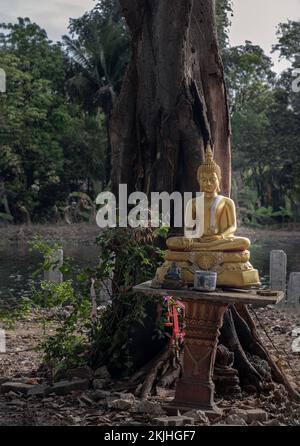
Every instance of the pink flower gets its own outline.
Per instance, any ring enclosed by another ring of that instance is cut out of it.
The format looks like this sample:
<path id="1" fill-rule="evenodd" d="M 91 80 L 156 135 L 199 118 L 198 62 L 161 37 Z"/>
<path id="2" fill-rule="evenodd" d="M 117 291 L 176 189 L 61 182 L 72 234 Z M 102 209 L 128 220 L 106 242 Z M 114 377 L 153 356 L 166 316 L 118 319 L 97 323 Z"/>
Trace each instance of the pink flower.
<path id="1" fill-rule="evenodd" d="M 185 339 L 186 333 L 185 332 L 181 332 L 179 336 L 180 341 L 183 342 L 184 342 L 184 337 Z"/>
<path id="2" fill-rule="evenodd" d="M 170 296 L 164 296 L 163 298 L 165 302 L 170 302 L 172 299 L 172 297 Z"/>

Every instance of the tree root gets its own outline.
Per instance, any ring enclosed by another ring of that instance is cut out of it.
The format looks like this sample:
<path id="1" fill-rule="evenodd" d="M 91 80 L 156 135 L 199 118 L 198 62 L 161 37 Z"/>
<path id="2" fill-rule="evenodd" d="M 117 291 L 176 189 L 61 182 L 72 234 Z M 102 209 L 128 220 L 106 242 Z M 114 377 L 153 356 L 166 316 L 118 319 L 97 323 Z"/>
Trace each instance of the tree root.
<path id="1" fill-rule="evenodd" d="M 141 391 L 141 395 L 140 395 L 142 400 L 147 399 L 147 398 L 151 393 L 153 385 L 157 377 L 159 371 L 164 364 L 170 357 L 170 348 L 168 347 L 164 349 L 158 357 L 156 361 L 151 368 L 144 381 Z"/>
<path id="2" fill-rule="evenodd" d="M 242 385 L 254 385 L 258 392 L 263 391 L 263 383 L 264 379 L 256 369 L 251 363 L 248 358 L 245 351 L 242 346 L 240 342 L 234 322 L 231 307 L 226 313 L 224 317 L 224 323 L 221 331 L 220 340 L 219 340 L 221 344 L 225 345 L 228 349 L 234 353 L 234 362 L 233 366 L 239 373 L 240 381 Z"/>
<path id="3" fill-rule="evenodd" d="M 296 401 L 300 401 L 300 396 L 296 389 L 285 373 L 278 366 L 270 354 L 263 345 L 247 306 L 239 304 L 229 308 L 224 317 L 224 321 L 219 340 L 219 344 L 224 345 L 234 356 L 233 368 L 237 371 L 241 387 L 245 389 L 251 387 L 259 393 L 269 390 L 269 385 L 272 381 L 284 385 L 290 397 Z M 157 385 L 168 388 L 172 387 L 179 377 L 182 369 L 183 357 L 183 351 L 179 359 L 175 358 L 174 352 L 169 343 L 153 359 L 135 373 L 128 382 L 126 388 L 135 391 L 142 399 L 146 399 Z"/>
<path id="4" fill-rule="evenodd" d="M 247 306 L 239 304 L 240 305 L 236 305 L 236 312 L 246 323 L 252 339 L 256 346 L 259 345 L 259 350 L 256 350 L 256 354 L 263 359 L 266 360 L 270 367 L 272 372 L 272 377 L 274 381 L 280 384 L 283 384 L 287 391 L 290 397 L 296 401 L 300 401 L 300 394 L 289 379 L 284 371 L 280 369 L 268 351 L 263 345 L 261 341 L 255 324 L 248 310 Z"/>
<path id="5" fill-rule="evenodd" d="M 179 377 L 181 373 L 182 367 L 180 366 L 175 367 L 177 368 L 171 368 L 171 370 L 162 377 L 159 382 L 159 385 L 166 388 L 170 388 L 176 382 Z"/>
<path id="6" fill-rule="evenodd" d="M 158 384 L 163 387 L 171 387 L 177 380 L 181 371 L 181 359 L 177 360 L 174 355 L 174 351 L 168 343 L 157 356 L 136 372 L 130 379 L 127 385 L 127 389 L 135 389 L 141 399 L 146 399 L 151 393 L 154 387 Z"/>

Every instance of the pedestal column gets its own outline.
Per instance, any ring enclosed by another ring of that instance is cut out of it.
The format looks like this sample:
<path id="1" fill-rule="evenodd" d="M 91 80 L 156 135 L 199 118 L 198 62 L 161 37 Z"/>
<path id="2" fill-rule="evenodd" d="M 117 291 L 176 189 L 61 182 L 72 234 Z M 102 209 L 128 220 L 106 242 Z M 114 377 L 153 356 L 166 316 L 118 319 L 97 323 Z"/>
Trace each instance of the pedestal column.
<path id="1" fill-rule="evenodd" d="M 186 335 L 184 345 L 184 356 L 183 375 L 177 384 L 175 398 L 170 407 L 182 410 L 196 409 L 203 410 L 207 412 L 220 413 L 214 402 L 214 394 L 213 371 L 217 348 L 219 334 L 219 330 L 222 326 L 223 322 L 223 318 L 228 305 L 221 303 L 210 302 L 201 300 L 187 300 L 183 299 L 186 307 Z"/>

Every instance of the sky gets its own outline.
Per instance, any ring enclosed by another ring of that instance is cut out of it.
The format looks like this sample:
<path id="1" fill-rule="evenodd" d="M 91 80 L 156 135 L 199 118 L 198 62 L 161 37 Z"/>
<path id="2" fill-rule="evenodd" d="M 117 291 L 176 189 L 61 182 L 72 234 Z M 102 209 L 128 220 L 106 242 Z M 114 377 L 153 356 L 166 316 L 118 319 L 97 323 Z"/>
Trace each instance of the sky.
<path id="1" fill-rule="evenodd" d="M 276 27 L 281 22 L 287 21 L 287 19 L 300 20 L 300 0 L 233 0 L 234 8 L 234 16 L 232 19 L 232 26 L 230 34 L 230 40 L 232 45 L 244 44 L 245 40 L 249 40 L 256 44 L 262 46 L 266 53 L 272 57 L 275 71 L 279 72 L 287 67 L 287 62 L 278 62 L 278 58 L 275 54 L 271 55 L 271 50 L 272 46 L 276 41 Z M 15 21 L 17 17 L 29 17 L 48 31 L 49 38 L 55 41 L 59 40 L 61 36 L 67 32 L 69 17 L 75 18 L 80 16 L 86 11 L 92 8 L 94 4 L 94 0 L 0 0 L 0 22 Z"/>
<path id="2" fill-rule="evenodd" d="M 16 17 L 28 17 L 46 30 L 50 39 L 54 41 L 60 40 L 61 36 L 67 33 L 67 29 L 70 17 L 74 18 L 78 18 L 85 12 L 93 7 L 95 3 L 94 0 L 0 0 L 0 22 L 16 21 Z"/>
<path id="3" fill-rule="evenodd" d="M 232 25 L 230 35 L 230 44 L 237 45 L 243 44 L 245 40 L 249 40 L 253 43 L 261 46 L 267 54 L 271 56 L 274 62 L 274 68 L 276 72 L 280 72 L 289 65 L 286 61 L 279 62 L 277 54 L 271 54 L 272 45 L 277 42 L 276 29 L 280 22 L 285 22 L 289 19 L 294 20 L 300 20 L 300 0 L 233 0 L 234 17 L 232 19 Z"/>

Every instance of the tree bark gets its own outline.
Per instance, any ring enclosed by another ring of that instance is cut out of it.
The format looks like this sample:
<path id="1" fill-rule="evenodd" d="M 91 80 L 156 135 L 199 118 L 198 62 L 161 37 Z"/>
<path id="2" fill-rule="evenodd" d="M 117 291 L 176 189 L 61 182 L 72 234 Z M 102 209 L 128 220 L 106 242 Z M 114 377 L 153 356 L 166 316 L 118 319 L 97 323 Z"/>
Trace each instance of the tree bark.
<path id="1" fill-rule="evenodd" d="M 209 141 L 215 146 L 215 158 L 223 169 L 222 192 L 225 196 L 230 194 L 231 173 L 230 140 L 230 126 L 222 62 L 219 53 L 215 20 L 214 0 L 119 0 L 132 37 L 132 55 L 125 78 L 122 90 L 113 113 L 110 125 L 112 152 L 112 190 L 117 196 L 119 183 L 126 183 L 130 192 L 138 190 L 148 193 L 166 191 L 195 192 L 199 189 L 196 178 L 197 169 L 202 162 L 205 148 Z"/>

